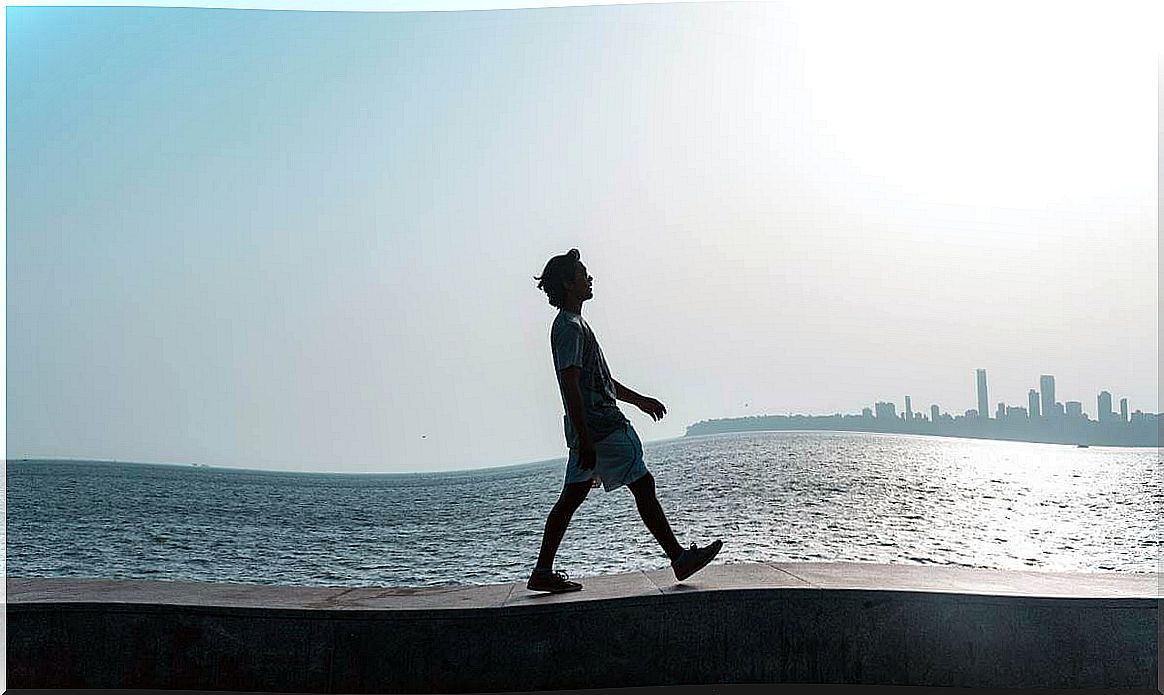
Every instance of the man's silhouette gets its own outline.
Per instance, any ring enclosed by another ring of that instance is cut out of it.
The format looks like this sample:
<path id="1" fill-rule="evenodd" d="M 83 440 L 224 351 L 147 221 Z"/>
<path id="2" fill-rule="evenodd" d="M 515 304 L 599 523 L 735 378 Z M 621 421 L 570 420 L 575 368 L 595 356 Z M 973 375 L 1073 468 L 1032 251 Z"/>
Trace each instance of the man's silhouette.
<path id="1" fill-rule="evenodd" d="M 616 405 L 616 399 L 632 404 L 658 421 L 667 411 L 659 400 L 636 393 L 612 378 L 597 340 L 581 314 L 583 302 L 593 297 L 592 282 L 576 248 L 566 253 L 549 259 L 537 286 L 546 292 L 550 304 L 560 310 L 551 328 L 551 350 L 566 414 L 564 419 L 565 435 L 569 453 L 563 489 L 547 520 L 538 561 L 526 585 L 529 590 L 557 593 L 582 589 L 582 584 L 569 580 L 566 573 L 552 571 L 556 553 L 571 518 L 592 488 L 600 484 L 609 492 L 626 484 L 633 494 L 642 520 L 670 559 L 676 578 L 682 581 L 707 565 L 723 546 L 719 539 L 702 549 L 694 544 L 686 550 L 678 542 L 656 497 L 654 479 L 643 461 L 641 442 L 630 423 Z"/>

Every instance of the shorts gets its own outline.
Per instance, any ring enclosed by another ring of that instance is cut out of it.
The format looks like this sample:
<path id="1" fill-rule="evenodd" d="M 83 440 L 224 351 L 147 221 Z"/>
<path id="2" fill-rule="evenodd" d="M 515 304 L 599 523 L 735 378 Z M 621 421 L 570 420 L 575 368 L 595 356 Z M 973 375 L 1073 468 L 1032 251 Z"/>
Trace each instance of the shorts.
<path id="1" fill-rule="evenodd" d="M 580 456 L 577 449 L 571 449 L 568 457 L 565 476 L 565 484 L 585 482 L 597 476 L 600 480 L 606 493 L 612 491 L 626 484 L 632 483 L 648 473 L 643 457 L 642 444 L 636 432 L 628 421 L 624 427 L 614 432 L 595 443 L 596 455 L 596 466 L 590 470 L 583 470 L 580 466 Z"/>

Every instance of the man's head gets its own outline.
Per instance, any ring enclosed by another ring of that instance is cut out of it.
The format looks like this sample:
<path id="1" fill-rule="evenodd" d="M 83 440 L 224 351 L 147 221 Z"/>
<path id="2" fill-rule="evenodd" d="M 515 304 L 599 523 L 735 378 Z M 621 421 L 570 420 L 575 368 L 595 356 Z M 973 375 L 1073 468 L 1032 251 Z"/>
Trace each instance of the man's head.
<path id="1" fill-rule="evenodd" d="M 593 297 L 590 277 L 585 266 L 580 260 L 580 252 L 576 249 L 572 249 L 566 253 L 552 257 L 547 263 L 541 276 L 533 278 L 539 280 L 538 288 L 546 292 L 550 304 L 555 307 L 562 308 L 569 298 L 581 302 Z"/>

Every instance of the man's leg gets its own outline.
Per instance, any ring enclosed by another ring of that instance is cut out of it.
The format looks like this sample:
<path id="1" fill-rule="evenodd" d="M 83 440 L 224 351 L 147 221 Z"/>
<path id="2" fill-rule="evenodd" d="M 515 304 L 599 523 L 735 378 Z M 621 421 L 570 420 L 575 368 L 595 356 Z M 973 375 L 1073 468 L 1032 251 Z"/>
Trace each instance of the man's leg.
<path id="1" fill-rule="evenodd" d="M 552 569 L 555 556 L 572 516 L 585 499 L 591 487 L 591 481 L 586 482 L 565 484 L 558 500 L 550 512 L 546 522 L 541 548 L 538 558 L 536 568 L 548 570 Z"/>
<path id="2" fill-rule="evenodd" d="M 676 538 L 657 499 L 653 475 L 649 472 L 628 485 L 634 496 L 638 510 L 645 524 L 673 563 L 684 550 Z"/>

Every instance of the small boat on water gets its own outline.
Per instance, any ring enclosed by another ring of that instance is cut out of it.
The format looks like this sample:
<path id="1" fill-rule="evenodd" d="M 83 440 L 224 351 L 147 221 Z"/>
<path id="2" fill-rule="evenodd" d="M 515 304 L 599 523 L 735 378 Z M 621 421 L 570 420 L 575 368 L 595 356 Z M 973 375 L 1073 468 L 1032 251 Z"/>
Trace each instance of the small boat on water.
<path id="1" fill-rule="evenodd" d="M 1087 444 L 1076 444 L 1077 448 L 1089 448 L 1089 445 Z"/>

